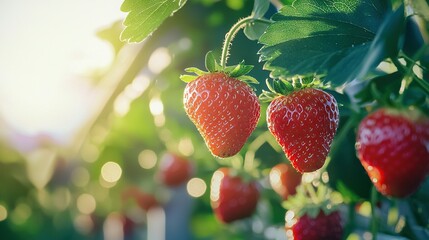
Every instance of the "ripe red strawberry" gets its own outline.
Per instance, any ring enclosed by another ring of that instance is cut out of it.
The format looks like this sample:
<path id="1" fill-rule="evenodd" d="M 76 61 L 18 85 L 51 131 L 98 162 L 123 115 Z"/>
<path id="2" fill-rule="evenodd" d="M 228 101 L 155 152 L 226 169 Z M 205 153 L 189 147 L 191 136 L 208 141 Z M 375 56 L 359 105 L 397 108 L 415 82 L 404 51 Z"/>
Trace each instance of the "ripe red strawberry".
<path id="1" fill-rule="evenodd" d="M 195 125 L 204 139 L 209 149 L 213 155 L 223 158 L 232 156 L 239 152 L 250 135 L 255 128 L 260 115 L 260 106 L 258 98 L 250 87 L 246 83 L 235 78 L 230 77 L 224 73 L 210 73 L 200 76 L 195 80 L 188 83 L 185 89 L 184 96 L 184 105 L 186 113 Z"/>
<path id="2" fill-rule="evenodd" d="M 229 223 L 235 220 L 242 219 L 251 216 L 255 210 L 259 199 L 259 192 L 256 186 L 255 182 L 244 182 L 242 178 L 238 176 L 231 176 L 231 170 L 227 168 L 221 168 L 214 172 L 211 182 L 211 191 L 210 193 L 211 205 L 217 218 L 224 223 Z"/>
<path id="3" fill-rule="evenodd" d="M 312 172 L 322 167 L 325 161 L 338 126 L 339 118 L 339 113 L 337 103 L 333 96 L 321 90 L 310 88 L 300 89 L 285 96 L 284 95 L 276 97 L 270 104 L 267 111 L 267 118 L 268 128 L 281 146 L 287 157 L 291 162 L 294 168 L 301 172 Z"/>
<path id="4" fill-rule="evenodd" d="M 401 111 L 390 109 L 379 109 L 362 120 L 358 130 L 356 147 L 358 156 L 361 162 L 378 191 L 387 196 L 400 197 L 405 197 L 415 192 L 427 175 L 429 171 L 429 118 L 424 116 L 417 110 L 411 110 Z"/>
<path id="5" fill-rule="evenodd" d="M 269 176 L 270 184 L 274 191 L 277 192 L 285 201 L 290 195 L 294 195 L 296 192 L 296 188 L 301 182 L 302 175 L 289 165 L 285 163 L 279 163 L 271 169 Z"/>
<path id="6" fill-rule="evenodd" d="M 192 173 L 192 164 L 187 160 L 174 154 L 168 153 L 162 157 L 158 173 L 159 179 L 160 177 L 161 182 L 170 187 L 175 187 L 180 185 L 185 182 L 191 177 Z"/>
<path id="7" fill-rule="evenodd" d="M 122 201 L 125 203 L 130 200 L 132 200 L 136 202 L 139 207 L 146 211 L 147 211 L 152 208 L 158 206 L 159 204 L 158 200 L 151 194 L 144 192 L 137 187 L 133 186 L 126 189 L 122 192 Z"/>
<path id="8" fill-rule="evenodd" d="M 341 223 L 341 217 L 338 211 L 335 211 L 327 215 L 322 211 L 320 211 L 317 216 L 318 217 L 313 218 L 306 214 L 302 216 L 297 219 L 291 219 L 291 221 L 286 223 L 286 227 L 288 239 L 301 240 L 338 240 L 342 239 L 343 229 Z"/>

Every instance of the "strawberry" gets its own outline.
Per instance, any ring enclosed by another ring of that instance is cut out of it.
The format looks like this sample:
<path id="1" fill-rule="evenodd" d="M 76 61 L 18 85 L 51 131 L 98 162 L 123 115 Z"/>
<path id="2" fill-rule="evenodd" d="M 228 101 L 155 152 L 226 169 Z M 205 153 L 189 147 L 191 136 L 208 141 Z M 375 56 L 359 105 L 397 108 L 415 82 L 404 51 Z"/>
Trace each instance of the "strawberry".
<path id="1" fill-rule="evenodd" d="M 307 214 L 302 216 L 297 219 L 292 219 L 292 221 L 286 224 L 286 228 L 289 239 L 300 240 L 338 240 L 342 239 L 343 230 L 341 224 L 341 217 L 338 211 L 336 211 L 326 214 L 322 211 L 319 211 L 317 217 L 313 218 Z M 292 226 L 288 225 L 292 223 Z"/>
<path id="2" fill-rule="evenodd" d="M 303 88 L 305 89 L 296 90 L 287 95 L 280 95 L 274 98 L 267 109 L 267 118 L 268 128 L 281 146 L 287 157 L 291 162 L 294 168 L 301 172 L 312 172 L 322 167 L 325 161 L 338 126 L 339 118 L 339 113 L 337 103 L 334 97 L 330 94 L 324 91 L 312 88 Z"/>
<path id="3" fill-rule="evenodd" d="M 256 126 L 260 116 L 260 106 L 258 98 L 248 84 L 236 78 L 230 77 L 226 73 L 207 73 L 200 76 L 187 84 L 184 94 L 184 103 L 185 111 L 204 139 L 207 146 L 213 155 L 223 158 L 233 156 L 239 152 Z"/>
<path id="4" fill-rule="evenodd" d="M 191 177 L 192 173 L 192 167 L 191 163 L 187 160 L 174 154 L 168 153 L 162 157 L 158 172 L 158 175 L 162 183 L 170 187 L 175 187 L 180 185 L 185 182 Z"/>
<path id="5" fill-rule="evenodd" d="M 295 195 L 289 197 L 282 205 L 288 210 L 285 216 L 285 226 L 287 238 L 297 240 L 331 240 L 342 239 L 343 228 L 340 214 L 338 210 L 339 202 L 333 195 L 332 189 L 330 189 L 323 180 L 319 181 L 316 188 L 311 182 L 304 182 L 297 187 Z"/>
<path id="6" fill-rule="evenodd" d="M 131 186 L 123 191 L 122 194 L 122 199 L 123 203 L 127 203 L 130 199 L 136 202 L 139 207 L 146 211 L 159 205 L 159 203 L 157 199 L 151 194 L 144 192 L 137 187 L 135 186 Z"/>
<path id="7" fill-rule="evenodd" d="M 382 108 L 370 114 L 362 120 L 359 126 L 356 143 L 357 155 L 368 174 L 371 180 L 379 192 L 386 196 L 399 197 L 405 197 L 416 191 L 427 175 L 429 171 L 429 118 L 425 116 L 416 109 L 402 111 Z"/>
<path id="8" fill-rule="evenodd" d="M 289 165 L 285 163 L 279 163 L 270 170 L 269 178 L 270 184 L 275 192 L 277 192 L 285 201 L 290 195 L 294 195 L 296 192 L 296 188 L 301 182 L 302 175 Z"/>
<path id="9" fill-rule="evenodd" d="M 227 168 L 221 168 L 214 172 L 211 182 L 211 189 L 210 193 L 211 205 L 217 218 L 224 223 L 229 223 L 233 221 L 251 216 L 255 210 L 259 199 L 259 191 L 256 186 L 255 182 L 244 182 L 240 176 L 232 176 L 231 173 L 232 170 Z"/>

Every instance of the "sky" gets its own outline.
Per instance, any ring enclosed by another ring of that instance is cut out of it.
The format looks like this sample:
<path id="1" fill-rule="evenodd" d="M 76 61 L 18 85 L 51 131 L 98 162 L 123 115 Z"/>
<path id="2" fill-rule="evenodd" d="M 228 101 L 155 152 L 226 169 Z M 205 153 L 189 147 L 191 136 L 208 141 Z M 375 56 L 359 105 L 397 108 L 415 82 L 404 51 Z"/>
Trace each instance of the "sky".
<path id="1" fill-rule="evenodd" d="M 40 134 L 45 134 L 61 141 L 66 141 L 76 132 L 86 119 L 90 110 L 89 106 L 94 96 L 92 86 L 84 76 L 92 69 L 107 67 L 113 59 L 113 50 L 108 43 L 97 38 L 95 32 L 101 28 L 107 27 L 115 21 L 125 18 L 125 13 L 120 11 L 121 0 L 40 0 L 36 1 L 20 0 L 0 0 L 0 119 L 6 122 L 9 129 L 24 135 L 32 136 Z"/>

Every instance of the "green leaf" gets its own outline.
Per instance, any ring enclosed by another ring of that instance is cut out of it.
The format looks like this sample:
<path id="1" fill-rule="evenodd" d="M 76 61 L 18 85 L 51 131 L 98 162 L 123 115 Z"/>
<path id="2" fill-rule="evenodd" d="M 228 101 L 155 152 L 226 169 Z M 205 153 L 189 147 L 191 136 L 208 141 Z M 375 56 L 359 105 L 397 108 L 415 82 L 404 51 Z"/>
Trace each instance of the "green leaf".
<path id="1" fill-rule="evenodd" d="M 381 62 L 388 57 L 396 57 L 398 53 L 399 49 L 399 39 L 403 31 L 405 26 L 404 5 L 401 5 L 395 12 L 386 17 L 382 24 L 365 57 L 362 61 L 362 65 L 358 74 L 356 78 L 362 80 L 369 71 L 373 69 Z"/>
<path id="2" fill-rule="evenodd" d="M 387 102 L 392 96 L 398 96 L 402 78 L 405 76 L 400 72 L 395 72 L 393 73 L 379 76 L 372 78 L 368 85 L 367 85 L 358 93 L 354 96 L 359 100 L 360 103 L 368 103 L 373 101 L 376 99 L 383 102 Z M 383 95 L 379 94 L 383 93 Z"/>
<path id="3" fill-rule="evenodd" d="M 258 40 L 263 34 L 269 25 L 268 23 L 262 22 L 253 22 L 248 24 L 247 24 L 245 28 L 244 29 L 244 33 L 249 40 Z"/>
<path id="4" fill-rule="evenodd" d="M 190 68 L 186 68 L 185 71 L 189 73 L 193 73 L 199 76 L 207 74 L 208 73 L 204 71 L 195 67 L 188 67 Z"/>
<path id="5" fill-rule="evenodd" d="M 123 23 L 125 27 L 121 34 L 120 38 L 122 41 L 133 42 L 141 42 L 160 26 L 165 19 L 173 14 L 182 7 L 183 7 L 187 0 L 124 0 L 120 10 L 128 13 Z"/>
<path id="6" fill-rule="evenodd" d="M 180 75 L 180 79 L 184 82 L 188 83 L 195 80 L 197 77 L 198 79 L 198 76 L 192 75 Z"/>
<path id="7" fill-rule="evenodd" d="M 259 81 L 253 77 L 252 77 L 248 75 L 242 75 L 244 76 L 240 76 L 236 79 L 240 79 L 239 80 L 247 83 L 258 84 L 259 84 Z"/>
<path id="8" fill-rule="evenodd" d="M 283 7 L 278 14 L 272 16 L 275 23 L 270 25 L 259 40 L 264 45 L 260 51 L 262 61 L 266 61 L 264 68 L 271 71 L 272 78 L 290 78 L 296 75 L 308 75 L 315 74 L 325 76 L 324 81 L 329 82 L 334 86 L 341 85 L 353 79 L 358 73 L 357 68 L 365 57 L 389 7 L 388 1 L 364 0 L 342 0 L 336 1 L 316 0 L 295 1 L 293 5 Z"/>
<path id="9" fill-rule="evenodd" d="M 254 66 L 250 65 L 245 65 L 241 63 L 237 65 L 236 65 L 233 70 L 229 72 L 229 76 L 234 77 L 238 77 L 244 75 L 248 73 L 252 70 Z"/>
<path id="10" fill-rule="evenodd" d="M 281 79 L 280 81 L 281 81 L 284 86 L 284 87 L 288 93 L 289 92 L 290 92 L 294 90 L 294 88 L 292 84 L 292 83 L 289 82 L 289 81 Z"/>
<path id="11" fill-rule="evenodd" d="M 253 18 L 262 18 L 268 10 L 270 5 L 270 1 L 268 0 L 255 0 L 255 1 L 252 13 Z"/>
<path id="12" fill-rule="evenodd" d="M 205 59 L 205 65 L 206 69 L 210 72 L 215 72 L 217 69 L 218 64 L 217 64 L 215 56 L 213 52 L 211 51 L 210 51 L 206 54 Z"/>

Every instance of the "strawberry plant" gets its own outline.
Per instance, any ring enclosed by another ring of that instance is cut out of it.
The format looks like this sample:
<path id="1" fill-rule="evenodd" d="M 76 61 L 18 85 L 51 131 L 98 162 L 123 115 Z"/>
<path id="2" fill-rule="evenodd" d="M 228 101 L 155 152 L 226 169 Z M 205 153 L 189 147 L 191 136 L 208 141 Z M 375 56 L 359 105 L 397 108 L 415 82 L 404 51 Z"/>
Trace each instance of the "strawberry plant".
<path id="1" fill-rule="evenodd" d="M 294 224 L 287 225 L 286 231 L 296 239 L 345 239 L 364 230 L 370 232 L 375 240 L 377 234 L 425 239 L 426 235 L 417 229 L 427 231 L 427 221 L 417 222 L 410 219 L 423 217 L 427 214 L 393 204 L 387 209 L 390 219 L 376 211 L 382 202 L 409 201 L 421 206 L 427 200 L 426 187 L 429 160 L 428 137 L 428 55 L 427 28 L 429 8 L 426 1 L 355 0 L 334 2 L 322 0 L 271 1 L 255 0 L 250 16 L 239 19 L 226 33 L 222 49 L 207 52 L 205 62 L 206 70 L 185 66 L 186 74 L 179 77 L 186 82 L 183 100 L 185 112 L 197 129 L 215 162 L 208 172 L 214 172 L 211 181 L 210 195 L 213 214 L 223 223 L 230 223 L 230 228 L 234 229 L 232 222 L 251 221 L 264 215 L 259 209 L 266 198 L 272 205 L 276 198 L 264 190 L 267 178 L 273 190 L 283 198 L 287 221 L 293 213 Z M 260 43 L 254 53 L 262 64 L 245 65 L 242 57 L 235 57 L 234 47 L 241 48 L 232 42 L 246 40 L 237 38 L 241 29 L 248 40 Z M 137 19 L 136 8 L 129 10 L 122 37 L 129 41 L 140 41 L 149 35 L 144 31 L 133 34 L 140 25 L 148 24 L 146 18 Z M 364 203 L 370 204 L 369 225 L 357 222 L 360 213 L 355 214 L 354 205 Z M 165 6 L 170 14 L 179 14 L 186 1 L 173 1 Z M 264 86 L 257 85 L 259 77 L 258 68 L 267 72 L 268 76 Z M 253 180 L 248 180 L 249 175 L 260 182 L 261 190 L 255 187 Z M 240 64 L 227 66 L 228 58 L 234 59 Z M 267 224 L 276 225 L 279 220 L 265 219 Z M 398 225 L 402 216 L 409 221 L 404 225 Z M 159 9 L 141 8 L 156 14 Z M 333 207 L 331 196 L 336 196 L 336 208 Z M 293 172 L 286 162 L 290 163 L 299 173 Z M 131 6 L 132 0 L 126 0 L 123 5 Z M 161 24 L 155 21 L 150 27 L 155 28 Z M 274 157 L 282 160 L 263 162 Z M 396 219 L 391 215 L 393 211 L 398 212 Z"/>
<path id="2" fill-rule="evenodd" d="M 423 0 L 169 0 L 124 0 L 119 10 L 126 14 L 125 19 L 99 32 L 98 36 L 111 43 L 116 58 L 107 70 L 97 70 L 93 82 L 105 90 L 99 107 L 71 148 L 56 150 L 53 172 L 44 166 L 32 171 L 32 154 L 7 151 L 1 144 L 0 175 L 0 230 L 5 239 L 87 239 L 102 238 L 112 222 L 124 223 L 117 214 L 133 223 L 130 239 L 334 239 L 429 239 L 429 3 Z M 72 216 L 66 224 L 74 227 L 62 227 L 59 218 Z M 50 151 L 50 141 L 39 144 Z M 77 232 L 73 237 L 65 230 Z M 41 223 L 51 224 L 45 229 Z"/>

